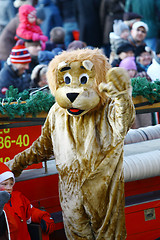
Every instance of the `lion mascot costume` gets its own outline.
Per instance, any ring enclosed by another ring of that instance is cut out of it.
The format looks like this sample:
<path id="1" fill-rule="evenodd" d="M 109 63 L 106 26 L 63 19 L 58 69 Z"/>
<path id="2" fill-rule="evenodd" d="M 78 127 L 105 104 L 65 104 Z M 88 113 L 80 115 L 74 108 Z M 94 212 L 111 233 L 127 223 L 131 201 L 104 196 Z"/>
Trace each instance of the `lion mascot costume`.
<path id="1" fill-rule="evenodd" d="M 26 150 L 16 155 L 8 164 L 10 168 L 16 176 L 20 175 L 21 171 L 29 165 L 47 160 L 50 156 L 54 155 L 59 176 L 59 196 L 63 215 L 64 225 L 66 235 L 68 240 L 124 240 L 126 236 L 124 205 L 124 186 L 123 163 L 123 151 L 124 139 L 129 129 L 133 123 L 135 115 L 135 109 L 132 101 L 130 80 L 127 72 L 121 68 L 112 68 L 104 54 L 98 49 L 80 49 L 69 52 L 65 51 L 55 57 L 50 63 L 48 68 L 47 77 L 50 89 L 57 102 L 51 107 L 43 127 L 40 137 Z"/>

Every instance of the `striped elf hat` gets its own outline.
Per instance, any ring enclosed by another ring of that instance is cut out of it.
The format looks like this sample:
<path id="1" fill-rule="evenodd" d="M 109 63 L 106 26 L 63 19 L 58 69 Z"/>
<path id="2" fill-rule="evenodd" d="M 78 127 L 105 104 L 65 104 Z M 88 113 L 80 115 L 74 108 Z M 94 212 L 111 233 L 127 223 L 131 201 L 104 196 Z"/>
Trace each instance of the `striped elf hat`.
<path id="1" fill-rule="evenodd" d="M 30 54 L 28 50 L 25 46 L 21 45 L 16 45 L 18 46 L 13 47 L 10 54 L 10 59 L 11 63 L 18 64 L 24 64 L 29 63 L 31 62 L 31 58 Z"/>

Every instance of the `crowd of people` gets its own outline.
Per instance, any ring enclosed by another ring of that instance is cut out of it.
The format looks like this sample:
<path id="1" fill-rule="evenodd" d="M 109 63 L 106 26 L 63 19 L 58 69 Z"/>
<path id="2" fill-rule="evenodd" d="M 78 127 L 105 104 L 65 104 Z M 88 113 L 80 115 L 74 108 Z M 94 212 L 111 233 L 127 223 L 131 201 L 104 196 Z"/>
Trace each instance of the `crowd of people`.
<path id="1" fill-rule="evenodd" d="M 160 41 L 159 39 L 160 19 L 159 13 L 160 5 L 157 0 L 155 5 L 152 0 L 144 0 L 140 2 L 137 0 L 116 0 L 112 1 L 102 0 L 88 0 L 83 2 L 78 0 L 10 0 L 6 1 L 0 1 L 4 3 L 1 7 L 6 14 L 0 15 L 0 62 L 1 66 L 0 75 L 0 98 L 4 98 L 9 86 L 12 85 L 20 92 L 26 89 L 39 88 L 47 85 L 46 74 L 49 62 L 58 54 L 64 50 L 69 51 L 81 48 L 99 48 L 107 57 L 112 67 L 123 67 L 128 71 L 130 78 L 144 77 L 151 82 L 159 79 L 160 67 Z M 8 9 L 8 4 L 12 4 L 12 8 Z M 150 12 L 146 12 L 149 6 Z"/>

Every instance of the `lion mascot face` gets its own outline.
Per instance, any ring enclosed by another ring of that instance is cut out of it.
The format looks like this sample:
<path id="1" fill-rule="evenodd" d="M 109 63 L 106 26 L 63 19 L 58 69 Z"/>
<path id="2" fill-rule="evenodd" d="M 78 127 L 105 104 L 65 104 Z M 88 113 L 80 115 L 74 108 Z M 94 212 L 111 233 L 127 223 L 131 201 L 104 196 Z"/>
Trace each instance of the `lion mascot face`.
<path id="1" fill-rule="evenodd" d="M 67 51 L 57 56 L 50 62 L 47 75 L 49 86 L 53 95 L 55 96 L 56 101 L 61 108 L 66 109 L 69 115 L 76 116 L 80 116 L 98 107 L 105 102 L 107 96 L 103 93 L 99 93 L 98 86 L 102 80 L 106 79 L 106 74 L 110 67 L 110 65 L 107 61 L 107 59 L 98 49 L 92 50 L 88 49 L 80 50 L 76 50 L 68 53 Z"/>

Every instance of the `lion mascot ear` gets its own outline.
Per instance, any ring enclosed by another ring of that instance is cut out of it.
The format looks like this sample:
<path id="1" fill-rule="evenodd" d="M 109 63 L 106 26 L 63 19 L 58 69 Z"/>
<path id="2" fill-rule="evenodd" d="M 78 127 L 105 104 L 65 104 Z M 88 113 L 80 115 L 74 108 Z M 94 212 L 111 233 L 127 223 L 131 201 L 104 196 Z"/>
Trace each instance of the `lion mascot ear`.
<path id="1" fill-rule="evenodd" d="M 85 60 L 82 62 L 82 66 L 83 65 L 85 69 L 90 71 L 92 69 L 93 65 L 93 63 L 89 60 Z"/>

